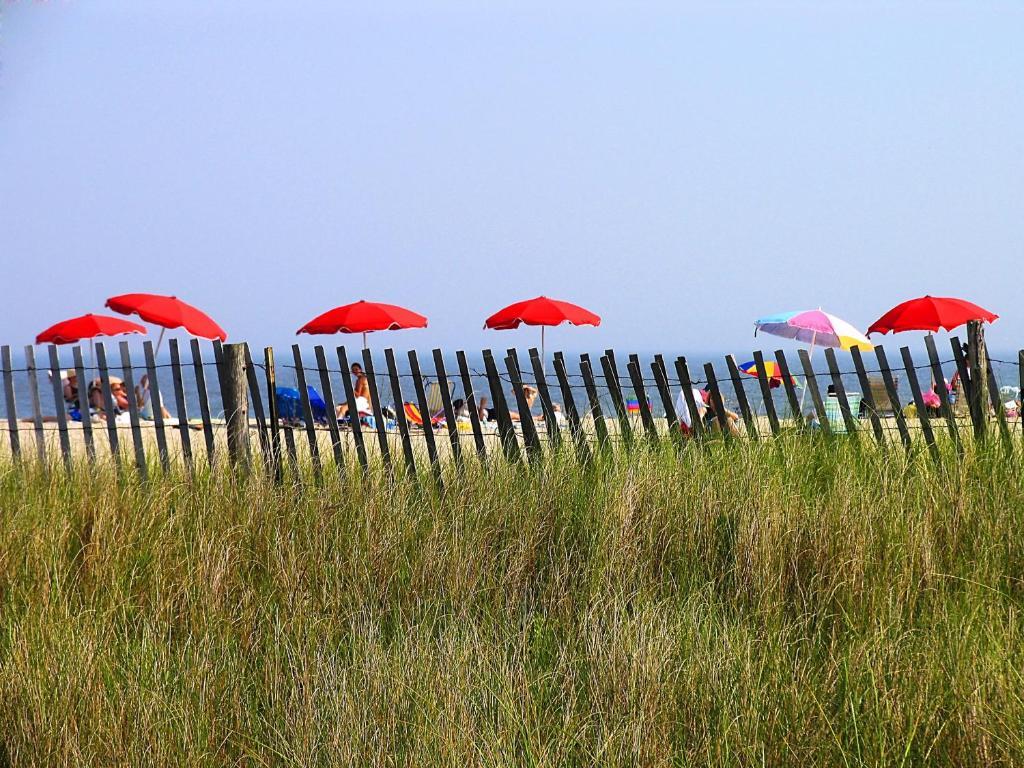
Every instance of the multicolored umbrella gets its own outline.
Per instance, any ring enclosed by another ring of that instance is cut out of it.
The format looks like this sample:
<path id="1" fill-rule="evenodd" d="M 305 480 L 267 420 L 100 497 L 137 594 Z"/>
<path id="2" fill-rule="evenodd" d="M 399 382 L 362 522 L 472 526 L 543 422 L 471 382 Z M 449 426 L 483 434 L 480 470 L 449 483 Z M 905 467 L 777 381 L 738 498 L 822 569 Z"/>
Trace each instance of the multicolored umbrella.
<path id="1" fill-rule="evenodd" d="M 769 387 L 773 389 L 780 387 L 782 384 L 782 372 L 778 365 L 773 361 L 764 361 L 764 369 L 769 381 Z M 744 363 L 739 366 L 739 370 L 745 374 L 756 378 L 760 378 L 760 373 L 756 363 L 757 362 L 752 360 Z M 797 386 L 797 380 L 791 374 L 790 379 L 793 384 Z"/>
<path id="2" fill-rule="evenodd" d="M 848 350 L 855 347 L 871 350 L 872 346 L 867 337 L 846 321 L 819 309 L 813 310 L 786 312 L 761 318 L 755 321 L 755 334 L 762 332 L 807 343 L 813 348 L 819 346 Z"/>
<path id="3" fill-rule="evenodd" d="M 807 343 L 811 346 L 808 354 L 812 355 L 816 345 L 847 350 L 854 348 L 872 349 L 872 345 L 866 336 L 845 320 L 825 312 L 820 309 L 782 313 L 755 320 L 755 334 L 762 332 Z M 806 390 L 801 395 L 801 409 Z"/>

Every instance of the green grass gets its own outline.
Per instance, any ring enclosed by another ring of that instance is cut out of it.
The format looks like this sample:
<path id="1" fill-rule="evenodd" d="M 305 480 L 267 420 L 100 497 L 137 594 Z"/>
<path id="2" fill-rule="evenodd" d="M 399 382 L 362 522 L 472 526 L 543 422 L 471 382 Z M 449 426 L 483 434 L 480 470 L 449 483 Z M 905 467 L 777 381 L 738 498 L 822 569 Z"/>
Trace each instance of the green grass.
<path id="1" fill-rule="evenodd" d="M 784 443 L 694 446 L 678 457 L 667 447 L 585 470 L 558 456 L 532 469 L 497 465 L 447 479 L 447 496 L 438 498 L 426 473 L 419 484 L 353 477 L 279 488 L 255 479 L 239 483 L 227 475 L 154 479 L 146 487 L 107 468 L 49 480 L 36 468 L 0 468 L 0 761 L 16 765 L 812 765 L 1024 764 L 1022 577 L 1024 573 L 1024 483 L 1019 463 L 993 447 L 937 469 L 927 457 L 814 441 Z"/>

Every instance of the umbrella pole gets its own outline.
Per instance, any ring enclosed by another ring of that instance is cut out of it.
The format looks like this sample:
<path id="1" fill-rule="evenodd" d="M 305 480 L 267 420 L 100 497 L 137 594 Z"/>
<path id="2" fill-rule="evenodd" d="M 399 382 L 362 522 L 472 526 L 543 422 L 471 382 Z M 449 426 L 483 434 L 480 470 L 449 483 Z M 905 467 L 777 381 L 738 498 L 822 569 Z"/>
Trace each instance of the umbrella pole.
<path id="1" fill-rule="evenodd" d="M 367 349 L 367 336 L 365 330 L 362 334 L 362 341 L 363 349 Z"/>
<path id="2" fill-rule="evenodd" d="M 159 352 L 166 329 L 162 327 L 159 335 L 154 356 L 156 356 Z"/>
<path id="3" fill-rule="evenodd" d="M 545 326 L 541 325 L 541 351 L 542 373 L 545 369 Z"/>
<path id="4" fill-rule="evenodd" d="M 805 385 L 802 392 L 801 391 L 800 406 L 801 417 L 802 419 L 804 402 L 807 390 L 806 375 L 805 377 Z M 816 340 L 816 331 L 812 335 L 812 340 L 810 344 L 808 359 L 810 362 L 813 358 L 813 354 Z"/>

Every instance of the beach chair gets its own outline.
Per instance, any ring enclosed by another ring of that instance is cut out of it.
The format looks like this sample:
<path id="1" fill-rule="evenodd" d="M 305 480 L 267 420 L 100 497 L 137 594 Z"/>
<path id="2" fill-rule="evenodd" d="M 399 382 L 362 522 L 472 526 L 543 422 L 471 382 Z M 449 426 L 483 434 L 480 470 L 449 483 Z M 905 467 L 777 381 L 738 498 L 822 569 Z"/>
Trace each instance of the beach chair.
<path id="1" fill-rule="evenodd" d="M 430 413 L 437 414 L 443 412 L 443 395 L 442 382 L 430 380 L 426 382 L 426 393 L 427 408 Z M 452 380 L 449 380 L 443 384 L 447 387 L 447 392 L 451 395 L 453 384 Z"/>
<path id="2" fill-rule="evenodd" d="M 893 404 L 889 396 L 888 391 L 881 376 L 869 376 L 868 379 L 871 400 L 874 404 L 876 414 L 880 416 L 889 415 L 894 415 L 899 407 L 899 403 Z M 899 388 L 899 381 L 897 377 L 894 377 L 894 382 L 897 392 Z"/>
<path id="3" fill-rule="evenodd" d="M 405 402 L 403 405 L 405 416 L 409 423 L 424 428 L 424 420 L 422 414 L 417 406 L 411 402 Z M 443 409 L 430 418 L 430 427 L 436 427 L 444 422 L 444 416 Z"/>
<path id="4" fill-rule="evenodd" d="M 825 412 L 829 422 L 830 429 L 833 434 L 847 434 L 846 424 L 842 414 L 842 410 L 838 397 L 830 396 L 825 399 Z M 859 392 L 851 392 L 846 394 L 851 413 L 854 418 L 858 417 L 862 396 Z"/>
<path id="5" fill-rule="evenodd" d="M 958 374 L 956 375 L 949 396 L 952 402 L 952 407 L 954 418 L 968 418 L 970 413 L 969 403 L 963 381 Z"/>

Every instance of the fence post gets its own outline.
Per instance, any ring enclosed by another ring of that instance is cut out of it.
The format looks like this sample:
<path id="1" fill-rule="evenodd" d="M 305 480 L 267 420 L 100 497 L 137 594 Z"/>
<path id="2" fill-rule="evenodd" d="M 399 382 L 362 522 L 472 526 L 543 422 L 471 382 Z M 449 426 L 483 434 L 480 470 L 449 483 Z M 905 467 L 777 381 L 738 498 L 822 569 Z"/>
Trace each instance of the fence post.
<path id="1" fill-rule="evenodd" d="M 165 474 L 169 470 L 170 466 L 163 410 L 163 404 L 158 377 L 153 344 L 149 339 L 143 342 L 144 359 L 150 392 L 150 400 L 152 404 L 154 428 L 158 451 L 158 455 L 162 470 Z"/>
<path id="2" fill-rule="evenodd" d="M 794 379 L 783 350 L 779 349 L 774 354 L 782 376 L 783 384 L 791 414 L 799 429 L 803 429 L 805 425 L 799 397 L 798 399 Z"/>
<path id="3" fill-rule="evenodd" d="M 564 358 L 561 352 L 555 352 L 553 356 L 553 364 L 559 384 L 571 434 L 575 443 L 579 461 L 583 464 L 588 464 L 591 459 L 591 454 L 581 422 L 580 416 L 574 398 L 566 370 Z"/>
<path id="4" fill-rule="evenodd" d="M 929 450 L 934 460 L 938 463 L 940 456 L 923 399 L 912 356 L 909 347 L 903 346 L 900 351 L 916 408 L 923 435 Z"/>
<path id="5" fill-rule="evenodd" d="M 300 345 L 294 344 L 292 348 L 296 379 L 300 403 L 302 409 L 304 425 L 310 452 L 315 481 L 319 483 L 322 479 L 322 464 L 319 450 L 319 446 L 305 372 Z"/>
<path id="6" fill-rule="evenodd" d="M 536 348 L 530 348 L 529 354 L 544 418 L 546 431 L 552 447 L 556 448 L 561 442 L 561 435 L 549 389 L 547 383 L 543 363 Z"/>
<path id="7" fill-rule="evenodd" d="M 148 475 L 148 469 L 146 460 L 137 400 L 134 385 L 134 378 L 128 341 L 121 341 L 119 347 L 124 385 L 129 405 L 129 420 L 137 469 L 142 480 L 146 482 Z"/>
<path id="8" fill-rule="evenodd" d="M 962 454 L 963 448 L 958 428 L 949 399 L 949 396 L 933 336 L 929 333 L 925 338 L 925 345 L 927 350 L 932 376 L 936 385 L 943 415 L 945 419 L 950 436 L 954 443 L 958 455 Z"/>
<path id="9" fill-rule="evenodd" d="M 1012 451 L 1012 444 L 1008 425 L 1006 421 L 1005 411 L 999 395 L 998 386 L 995 377 L 993 368 L 989 364 L 987 374 L 987 383 L 992 407 L 995 412 L 996 419 L 1006 451 Z"/>
<path id="10" fill-rule="evenodd" d="M 105 345 L 101 342 L 97 342 L 95 347 L 96 353 L 96 359 L 100 380 L 101 394 L 108 436 L 110 451 L 114 460 L 116 469 L 119 474 L 122 468 L 122 459 L 120 451 L 118 432 L 115 418 L 113 400 L 111 391 Z"/>
<path id="11" fill-rule="evenodd" d="M 525 393 L 516 351 L 508 348 L 505 361 L 512 388 L 519 410 L 519 421 L 522 431 L 527 458 L 532 461 L 536 461 L 542 453 L 542 449 L 528 400 Z"/>
<path id="12" fill-rule="evenodd" d="M 1018 422 L 1021 426 L 1022 430 L 1022 436 L 1024 436 L 1024 413 L 1021 412 L 1024 407 L 1024 349 L 1018 351 L 1018 377 L 1019 393 L 1018 397 L 1023 408 L 1018 408 Z"/>
<path id="13" fill-rule="evenodd" d="M 627 365 L 627 369 L 638 403 L 642 424 L 647 434 L 649 443 L 653 447 L 657 447 L 659 440 L 650 405 L 643 382 L 642 372 L 640 368 L 639 357 L 635 355 L 630 355 Z"/>
<path id="14" fill-rule="evenodd" d="M 481 460 L 486 460 L 486 447 L 479 414 L 479 405 L 465 353 L 462 349 L 456 352 L 456 357 L 464 392 L 464 397 L 469 414 L 476 450 Z"/>
<path id="15" fill-rule="evenodd" d="M 77 345 L 72 349 L 74 366 L 78 382 L 78 406 L 82 418 L 81 422 L 88 464 L 94 464 L 96 458 L 88 390 L 89 386 L 85 373 L 81 347 Z"/>
<path id="16" fill-rule="evenodd" d="M 651 364 L 652 373 L 663 404 L 669 437 L 678 449 L 682 444 L 682 434 L 679 424 L 679 419 L 672 396 L 664 360 L 661 354 L 656 354 Z"/>
<path id="17" fill-rule="evenodd" d="M 497 422 L 500 442 L 507 459 L 511 462 L 518 462 L 521 457 L 518 441 L 512 423 L 498 371 L 491 350 L 486 348 L 482 353 L 492 399 L 497 415 Z"/>
<path id="18" fill-rule="evenodd" d="M 268 473 L 273 473 L 273 458 L 266 415 L 264 410 L 257 372 L 248 343 L 244 343 L 244 358 L 246 378 L 248 387 L 248 394 L 251 401 L 257 424 L 258 438 L 265 468 Z"/>
<path id="19" fill-rule="evenodd" d="M 423 381 L 417 355 L 415 350 L 408 350 L 408 357 L 413 384 L 421 417 L 423 434 L 427 449 L 429 461 L 439 493 L 443 495 L 444 487 L 439 455 L 437 449 L 433 427 L 432 416 L 429 410 Z"/>
<path id="20" fill-rule="evenodd" d="M 714 412 L 719 431 L 722 435 L 726 443 L 731 442 L 733 437 L 731 425 L 726 413 L 726 411 L 715 371 L 712 363 L 705 363 L 704 369 L 711 397 L 711 406 Z"/>
<path id="21" fill-rule="evenodd" d="M 179 349 L 177 339 L 171 338 L 169 342 L 169 351 L 171 363 L 172 379 L 178 422 L 178 431 L 184 460 L 190 476 L 194 475 L 194 460 L 191 445 L 191 438 L 189 432 L 189 426 Z"/>
<path id="22" fill-rule="evenodd" d="M 332 452 L 337 472 L 342 478 L 345 474 L 345 459 L 343 454 L 335 400 L 333 394 L 333 389 L 326 357 L 325 351 L 322 345 L 316 345 L 314 350 L 322 391 L 322 396 L 325 402 L 326 420 L 332 444 Z"/>
<path id="23" fill-rule="evenodd" d="M 31 400 L 35 438 L 38 458 L 44 471 L 48 471 L 45 435 L 42 417 L 40 397 L 38 386 L 37 368 L 34 355 L 34 346 L 28 345 L 25 349 L 25 356 L 29 389 Z"/>
<path id="24" fill-rule="evenodd" d="M 695 398 L 693 394 L 693 385 L 686 358 L 681 356 L 676 359 L 675 366 L 682 390 L 683 398 L 691 418 L 691 430 L 695 439 L 704 436 L 705 427 Z M 703 397 L 701 405 L 703 407 Z"/>
<path id="25" fill-rule="evenodd" d="M 855 438 L 858 430 L 858 425 L 852 414 L 842 378 L 835 355 L 834 348 L 825 348 L 825 356 L 836 395 L 846 430 L 849 435 Z"/>
<path id="26" fill-rule="evenodd" d="M 988 360 L 984 340 L 984 334 L 982 322 L 978 320 L 972 320 L 967 322 L 968 347 L 967 362 L 971 385 L 969 391 L 969 396 L 972 412 L 976 417 L 974 421 L 975 437 L 981 441 L 985 440 L 987 428 L 987 409 L 984 395 L 987 385 Z"/>
<path id="27" fill-rule="evenodd" d="M 215 456 L 215 438 L 211 418 L 211 412 L 206 381 L 205 369 L 199 340 L 193 337 L 190 342 L 194 369 L 205 443 L 207 452 L 208 465 L 212 470 Z"/>
<path id="28" fill-rule="evenodd" d="M 581 355 L 580 368 L 588 398 L 589 408 L 597 437 L 599 450 L 605 450 L 610 447 L 609 435 L 600 402 L 597 388 L 588 354 Z"/>
<path id="29" fill-rule="evenodd" d="M 608 355 L 613 350 L 607 350 L 600 360 L 603 372 L 617 418 L 624 447 L 628 450 L 632 448 L 632 429 L 629 421 L 613 356 Z"/>
<path id="30" fill-rule="evenodd" d="M 432 352 L 436 377 L 441 389 L 442 404 L 445 416 L 445 424 L 451 446 L 452 454 L 457 470 L 463 470 L 463 459 L 457 419 L 451 396 L 451 389 L 444 362 L 442 350 L 436 347 Z"/>
<path id="31" fill-rule="evenodd" d="M 797 352 L 805 374 L 805 385 L 810 393 L 815 410 L 818 419 L 819 427 L 825 435 L 831 435 L 832 431 L 827 415 L 810 359 L 807 349 L 801 349 Z"/>
<path id="32" fill-rule="evenodd" d="M 65 470 L 70 474 L 72 467 L 72 463 L 67 414 L 64 401 L 60 362 L 56 346 L 52 344 L 48 348 L 50 368 L 50 375 L 56 415 L 60 448 Z"/>
<path id="33" fill-rule="evenodd" d="M 19 424 L 17 418 L 15 394 L 13 384 L 13 369 L 11 351 L 9 346 L 5 345 L 0 350 L 0 354 L 2 358 L 6 413 L 12 455 L 15 461 L 20 460 L 20 441 Z M 79 393 L 88 387 L 87 383 L 80 379 L 79 386 Z M 88 411 L 86 411 L 82 418 L 88 418 Z"/>
<path id="34" fill-rule="evenodd" d="M 754 420 L 734 356 L 730 354 L 726 356 L 726 362 L 742 417 L 748 434 L 751 440 L 759 440 L 759 435 L 757 426 Z"/>
<path id="35" fill-rule="evenodd" d="M 879 344 L 875 350 L 881 374 L 895 417 L 901 440 L 906 450 L 910 450 L 912 446 L 912 440 L 906 422 L 896 385 L 889 366 L 884 348 Z"/>
<path id="36" fill-rule="evenodd" d="M 762 351 L 753 352 L 755 368 L 758 373 L 757 378 L 770 428 L 773 435 L 776 436 L 779 434 L 779 423 L 771 391 L 771 380 L 767 373 Z"/>
<path id="37" fill-rule="evenodd" d="M 355 446 L 357 457 L 363 473 L 367 473 L 369 469 L 368 456 L 362 431 L 362 425 L 351 377 L 351 368 L 345 346 L 337 346 L 337 351 L 343 386 L 348 407 L 347 415 Z M 369 374 L 364 370 L 362 375 L 367 376 L 367 383 L 369 387 Z"/>
<path id="38" fill-rule="evenodd" d="M 281 484 L 283 477 L 281 454 L 281 434 L 280 421 L 276 393 L 276 374 L 273 348 L 269 346 L 264 348 L 264 363 L 268 397 L 268 415 L 270 432 L 272 473 L 276 484 Z"/>
<path id="39" fill-rule="evenodd" d="M 393 467 L 388 437 L 377 383 L 372 354 L 369 349 L 363 348 L 362 355 L 364 372 L 367 377 L 367 382 L 371 398 L 371 408 L 373 412 L 376 429 L 376 434 L 383 464 L 389 474 L 393 471 Z"/>
<path id="40" fill-rule="evenodd" d="M 860 386 L 862 390 L 862 399 L 865 403 L 875 438 L 879 445 L 885 445 L 885 436 L 870 387 L 870 382 L 863 361 L 860 349 L 855 346 L 850 351 Z"/>
<path id="41" fill-rule="evenodd" d="M 385 359 L 388 371 L 389 381 L 393 399 L 396 419 L 400 434 L 405 462 L 410 480 L 417 482 L 416 465 L 409 428 L 404 409 L 404 397 L 402 393 L 399 375 L 397 370 L 393 348 L 385 348 Z"/>
<path id="42" fill-rule="evenodd" d="M 223 346 L 222 398 L 225 414 L 227 433 L 227 445 L 229 460 L 233 468 L 240 468 L 246 473 L 250 468 L 250 455 L 246 366 L 245 345 L 233 343 Z"/>

